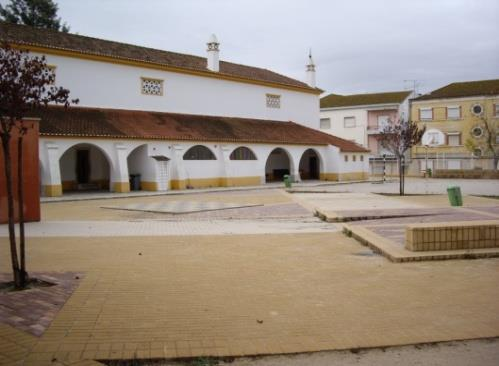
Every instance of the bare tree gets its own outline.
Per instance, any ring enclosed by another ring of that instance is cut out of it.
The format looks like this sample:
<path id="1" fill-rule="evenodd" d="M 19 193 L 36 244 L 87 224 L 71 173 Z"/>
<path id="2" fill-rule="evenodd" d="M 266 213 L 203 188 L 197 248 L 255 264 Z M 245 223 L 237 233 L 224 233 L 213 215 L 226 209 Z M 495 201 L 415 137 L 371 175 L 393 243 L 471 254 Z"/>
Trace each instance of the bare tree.
<path id="1" fill-rule="evenodd" d="M 391 152 L 397 159 L 399 171 L 399 192 L 401 196 L 404 195 L 405 175 L 405 156 L 407 151 L 413 146 L 419 143 L 425 131 L 425 126 L 421 130 L 415 122 L 401 119 L 395 122 L 390 120 L 382 130 L 380 133 L 379 141 L 382 147 Z"/>
<path id="2" fill-rule="evenodd" d="M 490 118 L 485 114 L 481 116 L 479 124 L 475 125 L 470 132 L 470 137 L 466 140 L 465 145 L 467 149 L 474 153 L 479 148 L 482 155 L 488 156 L 492 156 L 494 168 L 492 169 L 496 170 L 499 169 L 498 165 L 499 161 L 499 145 L 498 141 L 499 131 L 499 123 L 496 119 Z"/>
<path id="3" fill-rule="evenodd" d="M 55 78 L 55 74 L 47 65 L 44 57 L 30 56 L 28 52 L 11 48 L 8 44 L 3 44 L 0 48 L 0 136 L 4 159 L 4 172 L 6 180 L 8 215 L 8 226 L 12 268 L 15 288 L 25 288 L 28 277 L 25 264 L 25 251 L 23 199 L 23 138 L 29 127 L 23 119 L 31 112 L 40 108 L 45 107 L 50 103 L 61 103 L 67 107 L 70 103 L 69 98 L 69 90 L 53 85 Z M 12 136 L 17 129 L 18 186 L 20 235 L 20 250 L 21 264 L 18 256 L 15 232 L 14 194 L 12 174 L 12 159 L 10 151 Z M 72 100 L 71 103 L 78 103 L 78 100 Z"/>

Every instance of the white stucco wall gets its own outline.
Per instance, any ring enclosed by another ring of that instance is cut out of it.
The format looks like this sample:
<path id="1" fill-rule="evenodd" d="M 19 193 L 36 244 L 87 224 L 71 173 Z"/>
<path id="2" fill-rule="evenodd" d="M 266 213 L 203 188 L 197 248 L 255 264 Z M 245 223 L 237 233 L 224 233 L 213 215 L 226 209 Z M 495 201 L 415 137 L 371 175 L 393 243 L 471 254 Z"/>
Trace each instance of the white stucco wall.
<path id="1" fill-rule="evenodd" d="M 295 180 L 299 180 L 299 161 L 310 146 L 294 145 L 250 144 L 233 144 L 205 142 L 161 141 L 96 139 L 54 138 L 41 136 L 40 140 L 39 153 L 42 170 L 42 186 L 60 185 L 62 180 L 75 180 L 75 146 L 91 147 L 92 163 L 92 178 L 94 173 L 99 174 L 92 179 L 110 178 L 110 189 L 113 189 L 113 183 L 128 182 L 129 174 L 141 174 L 141 181 L 156 182 L 160 190 L 167 189 L 170 181 L 187 181 L 191 179 L 249 177 L 259 177 L 259 183 L 265 183 L 266 162 L 273 149 L 282 148 L 289 157 L 289 166 L 285 161 L 275 163 L 273 169 L 288 169 Z M 367 154 L 364 154 L 364 162 L 360 161 L 360 154 L 356 153 L 357 161 L 353 162 L 351 157 L 354 153 L 349 153 L 349 163 L 344 162 L 343 155 L 336 146 L 312 146 L 313 150 L 318 154 L 320 173 L 336 173 L 369 171 Z M 218 160 L 183 160 L 184 154 L 194 145 L 204 145 L 213 152 Z M 254 152 L 257 160 L 230 160 L 230 153 L 240 146 L 246 146 Z M 153 156 L 166 158 L 166 177 L 160 181 L 159 163 Z"/>
<path id="2" fill-rule="evenodd" d="M 369 154 L 353 153 L 349 153 L 345 152 L 340 154 L 339 163 L 340 167 L 339 169 L 341 173 L 364 172 L 369 170 Z M 348 156 L 348 162 L 345 161 L 345 156 Z M 363 156 L 363 161 L 361 161 L 361 156 Z M 355 155 L 355 161 L 352 159 Z"/>
<path id="3" fill-rule="evenodd" d="M 209 115 L 292 121 L 314 128 L 319 127 L 319 96 L 314 94 L 212 78 L 139 67 L 53 55 L 46 55 L 48 64 L 56 66 L 56 84 L 69 89 L 73 98 L 80 98 L 79 106 L 140 110 Z M 164 91 L 162 96 L 141 94 L 141 77 L 145 77 L 163 80 Z M 266 107 L 266 94 L 277 94 L 281 96 L 281 108 Z"/>
<path id="4" fill-rule="evenodd" d="M 347 140 L 350 140 L 367 147 L 367 136 L 366 132 L 367 124 L 367 109 L 352 108 L 347 109 L 329 110 L 320 110 L 320 118 L 330 118 L 331 122 L 331 129 L 319 129 L 323 132 L 337 136 Z M 356 123 L 355 127 L 344 127 L 344 117 L 355 117 Z"/>

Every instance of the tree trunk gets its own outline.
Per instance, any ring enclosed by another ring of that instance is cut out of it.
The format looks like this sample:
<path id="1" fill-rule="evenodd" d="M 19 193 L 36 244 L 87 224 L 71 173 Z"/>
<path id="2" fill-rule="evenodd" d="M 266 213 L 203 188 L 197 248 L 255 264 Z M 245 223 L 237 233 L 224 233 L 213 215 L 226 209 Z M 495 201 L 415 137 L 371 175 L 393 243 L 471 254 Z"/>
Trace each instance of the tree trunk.
<path id="1" fill-rule="evenodd" d="M 7 131 L 1 133 L 2 146 L 4 154 L 4 170 L 6 181 L 6 188 L 8 208 L 8 226 L 10 246 L 11 256 L 11 262 L 15 287 L 17 288 L 21 288 L 21 280 L 17 250 L 15 232 L 14 202 L 12 178 L 12 163 L 10 153 L 10 133 Z"/>
<path id="2" fill-rule="evenodd" d="M 23 138 L 24 132 L 22 128 L 22 121 L 21 123 L 21 128 L 19 133 L 17 150 L 18 162 L 18 204 L 19 226 L 20 235 L 19 239 L 20 253 L 20 265 L 21 285 L 23 288 L 27 285 L 28 275 L 26 271 L 25 258 L 25 236 L 24 213 L 24 207 L 23 166 Z"/>
<path id="3" fill-rule="evenodd" d="M 402 163 L 401 164 L 401 176 L 402 180 L 401 189 L 401 194 L 402 196 L 405 195 L 405 156 L 403 155 L 401 159 Z"/>
<path id="4" fill-rule="evenodd" d="M 403 196 L 404 195 L 404 191 L 403 189 L 404 181 L 403 183 L 404 176 L 402 173 L 402 157 L 400 156 L 398 157 L 399 169 L 399 195 Z"/>

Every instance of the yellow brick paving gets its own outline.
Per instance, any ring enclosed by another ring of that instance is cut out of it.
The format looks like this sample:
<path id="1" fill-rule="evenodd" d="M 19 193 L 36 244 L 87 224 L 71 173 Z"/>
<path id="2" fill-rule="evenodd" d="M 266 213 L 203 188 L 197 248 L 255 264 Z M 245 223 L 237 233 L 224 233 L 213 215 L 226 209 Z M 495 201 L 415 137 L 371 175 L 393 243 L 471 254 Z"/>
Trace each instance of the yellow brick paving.
<path id="1" fill-rule="evenodd" d="M 63 202 L 45 203 L 41 205 L 41 212 L 42 220 L 54 221 L 65 220 L 110 220 L 149 219 L 161 219 L 166 218 L 164 214 L 131 211 L 97 209 L 103 206 L 119 205 L 142 204 L 154 203 L 154 204 L 179 201 L 216 202 L 265 205 L 286 203 L 293 202 L 290 196 L 283 191 L 278 189 L 274 190 L 266 190 L 207 193 L 142 197 L 120 198 L 96 200 L 90 200 L 74 202 Z"/>
<path id="2" fill-rule="evenodd" d="M 7 325 L 0 323 L 0 365 L 17 364 L 21 362 L 26 357 L 37 341 L 37 338 L 27 333 L 15 329 Z"/>
<path id="3" fill-rule="evenodd" d="M 354 240 L 339 233 L 293 235 L 101 238 L 29 238 L 29 268 L 33 271 L 84 271 L 85 278 L 37 344 L 27 342 L 23 349 L 6 347 L 2 337 L 2 360 L 24 359 L 24 365 L 49 365 L 54 358 L 62 364 L 95 359 L 148 358 L 281 353 L 408 344 L 414 343 L 499 336 L 499 259 L 393 264 L 382 257 L 357 255 L 368 251 Z M 6 238 L 0 240 L 0 265 L 3 271 L 8 270 L 8 247 Z"/>

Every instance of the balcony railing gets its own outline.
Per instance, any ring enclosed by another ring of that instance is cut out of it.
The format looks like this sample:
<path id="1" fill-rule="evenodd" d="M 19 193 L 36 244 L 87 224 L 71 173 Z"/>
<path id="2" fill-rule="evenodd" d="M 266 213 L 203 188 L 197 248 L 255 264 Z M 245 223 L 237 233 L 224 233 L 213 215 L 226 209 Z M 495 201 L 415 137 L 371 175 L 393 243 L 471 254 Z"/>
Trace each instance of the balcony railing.
<path id="1" fill-rule="evenodd" d="M 382 132 L 386 125 L 382 124 L 377 124 L 375 125 L 368 125 L 367 128 L 367 133 L 370 134 L 378 134 Z"/>

